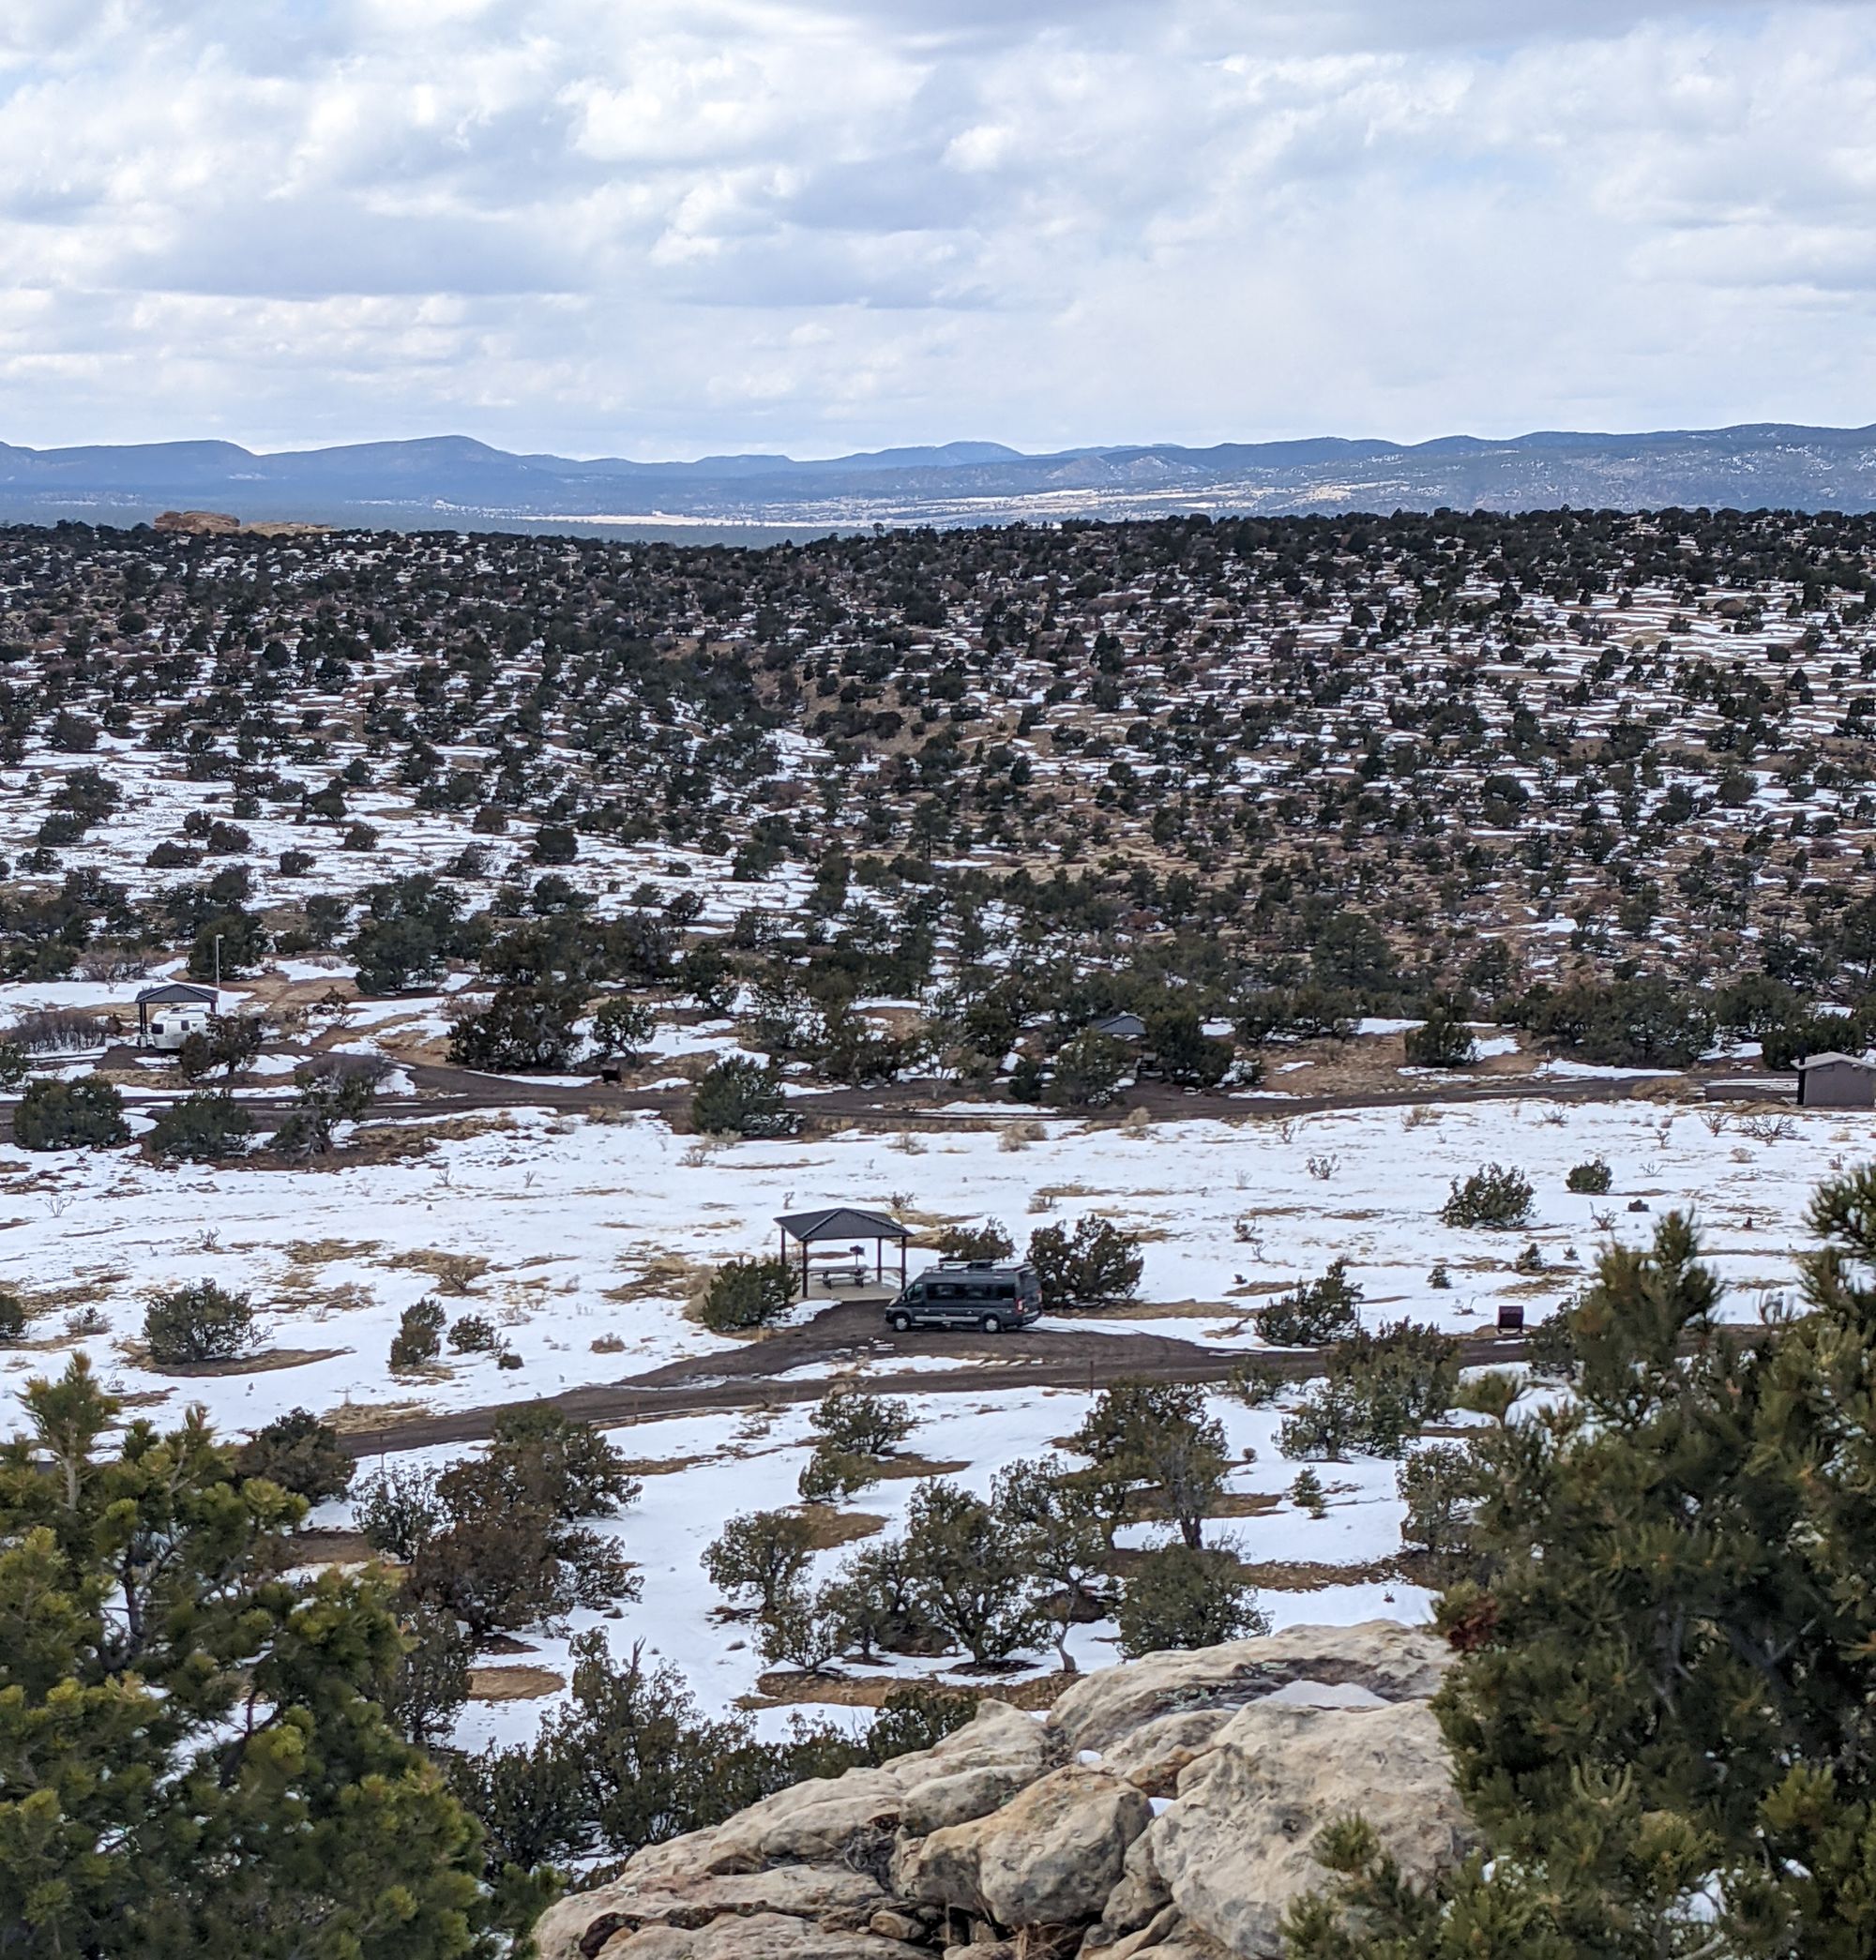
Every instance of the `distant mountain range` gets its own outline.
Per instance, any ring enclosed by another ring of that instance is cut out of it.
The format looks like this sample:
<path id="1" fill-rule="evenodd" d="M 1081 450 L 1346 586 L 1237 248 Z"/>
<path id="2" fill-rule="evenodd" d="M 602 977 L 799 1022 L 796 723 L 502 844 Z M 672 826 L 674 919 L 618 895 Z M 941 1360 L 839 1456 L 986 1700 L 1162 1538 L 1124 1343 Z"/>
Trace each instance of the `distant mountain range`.
<path id="1" fill-rule="evenodd" d="M 1060 518 L 1463 508 L 1721 506 L 1876 509 L 1876 426 L 1849 430 L 1754 423 L 1722 430 L 1627 434 L 1538 432 L 1501 441 L 1455 436 L 1415 445 L 1333 438 L 1248 445 L 1097 446 L 1035 456 L 984 441 L 894 449 L 807 462 L 774 455 L 715 456 L 673 464 L 510 454 L 460 435 L 265 454 L 216 441 L 38 450 L 0 444 L 0 520 L 136 524 L 173 507 L 214 508 L 249 520 L 294 520 L 390 528 L 561 528 L 628 534 L 676 530 L 812 532 L 878 523 L 962 524 Z"/>

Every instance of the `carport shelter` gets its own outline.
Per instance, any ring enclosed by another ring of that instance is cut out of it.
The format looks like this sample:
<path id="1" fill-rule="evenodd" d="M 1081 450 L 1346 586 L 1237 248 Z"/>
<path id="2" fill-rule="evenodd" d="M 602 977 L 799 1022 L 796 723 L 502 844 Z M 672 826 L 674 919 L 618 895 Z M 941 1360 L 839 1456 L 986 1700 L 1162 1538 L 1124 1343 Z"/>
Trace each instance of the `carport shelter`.
<path id="1" fill-rule="evenodd" d="M 885 1214 L 844 1205 L 803 1214 L 779 1216 L 782 1260 L 789 1262 L 791 1242 L 798 1247 L 803 1295 L 808 1291 L 811 1248 L 818 1245 L 843 1245 L 858 1249 L 865 1242 L 874 1243 L 877 1281 L 884 1282 L 884 1245 L 894 1241 L 899 1248 L 900 1280 L 902 1287 L 906 1279 L 906 1245 L 912 1234 L 909 1229 Z"/>
<path id="2" fill-rule="evenodd" d="M 186 982 L 169 982 L 144 988 L 137 996 L 140 1045 L 147 1046 L 150 1038 L 150 1010 L 172 1006 L 200 1005 L 213 1013 L 219 1008 L 219 991 L 211 987 Z"/>

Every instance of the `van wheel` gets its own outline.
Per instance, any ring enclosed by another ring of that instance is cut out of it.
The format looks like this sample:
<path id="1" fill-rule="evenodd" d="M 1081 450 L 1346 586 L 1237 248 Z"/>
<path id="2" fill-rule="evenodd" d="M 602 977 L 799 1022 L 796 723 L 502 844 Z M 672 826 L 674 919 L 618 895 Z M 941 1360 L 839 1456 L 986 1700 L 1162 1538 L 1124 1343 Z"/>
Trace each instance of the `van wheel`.
<path id="1" fill-rule="evenodd" d="M 1002 1322 L 999 1317 L 993 1314 L 984 1315 L 979 1324 L 982 1332 L 988 1334 L 998 1334 L 1002 1330 Z"/>
<path id="2" fill-rule="evenodd" d="M 912 1324 L 910 1317 L 903 1313 L 896 1313 L 890 1317 L 889 1323 L 894 1332 L 902 1334 L 910 1331 Z"/>

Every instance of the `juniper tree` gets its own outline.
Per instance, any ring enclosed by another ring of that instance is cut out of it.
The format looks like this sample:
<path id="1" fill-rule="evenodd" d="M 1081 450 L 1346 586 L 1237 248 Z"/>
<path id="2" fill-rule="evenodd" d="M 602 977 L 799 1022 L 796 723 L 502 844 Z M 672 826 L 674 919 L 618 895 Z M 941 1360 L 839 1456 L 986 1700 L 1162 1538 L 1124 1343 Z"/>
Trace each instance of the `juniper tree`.
<path id="1" fill-rule="evenodd" d="M 1187 1546 L 1196 1549 L 1202 1545 L 1203 1520 L 1220 1494 L 1231 1461 L 1221 1424 L 1206 1413 L 1205 1391 L 1198 1385 L 1124 1380 L 1102 1392 L 1069 1441 L 1074 1449 L 1091 1458 L 1097 1468 L 1131 1486 L 1137 1494 L 1154 1500 L 1177 1524 Z"/>
<path id="2" fill-rule="evenodd" d="M 1719 1285 L 1685 1218 L 1670 1214 L 1646 1249 L 1611 1248 L 1570 1320 L 1577 1378 L 1573 1396 L 1524 1416 L 1508 1378 L 1484 1378 L 1465 1397 L 1494 1418 L 1474 1443 L 1479 1481 L 1469 1547 L 1483 1576 L 1453 1585 L 1439 1604 L 1438 1621 L 1463 1656 L 1435 1700 L 1461 1791 L 1485 1841 L 1485 1854 L 1430 1891 L 1404 1886 L 1359 1830 L 1339 1830 L 1322 1847 L 1339 1882 L 1291 1916 L 1290 1951 L 1309 1960 L 1452 1960 L 1477 1953 L 1604 1954 L 1624 1960 L 1715 1953 L 1831 1960 L 1867 1951 L 1876 1922 L 1866 1875 L 1876 1857 L 1876 1772 L 1868 1741 L 1876 1604 L 1870 1546 L 1876 1544 L 1876 1428 L 1868 1383 L 1876 1373 L 1876 1171 L 1866 1169 L 1823 1186 L 1809 1216 L 1824 1245 L 1803 1261 L 1804 1311 L 1769 1329 L 1719 1320 Z"/>

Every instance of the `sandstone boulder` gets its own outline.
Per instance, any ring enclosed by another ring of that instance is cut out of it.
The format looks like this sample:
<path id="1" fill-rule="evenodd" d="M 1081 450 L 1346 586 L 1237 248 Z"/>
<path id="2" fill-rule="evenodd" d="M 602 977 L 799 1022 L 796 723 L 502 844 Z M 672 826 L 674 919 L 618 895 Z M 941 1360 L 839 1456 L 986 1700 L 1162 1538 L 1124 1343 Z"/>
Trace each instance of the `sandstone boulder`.
<path id="1" fill-rule="evenodd" d="M 1182 1770 L 1211 1747 L 1237 1710 L 1228 1705 L 1178 1711 L 1156 1717 L 1118 1738 L 1098 1755 L 1103 1767 L 1128 1779 L 1151 1797 L 1172 1796 Z"/>
<path id="2" fill-rule="evenodd" d="M 934 1832 L 921 1840 L 902 1839 L 894 1854 L 891 1883 L 901 1897 L 971 1910 L 1006 1928 L 1069 1924 L 1097 1918 L 1123 1874 L 1127 1850 L 1152 1819 L 1151 1804 L 1139 1788 L 1103 1770 L 1074 1764 L 1050 1772 L 993 1814 Z"/>
<path id="3" fill-rule="evenodd" d="M 779 1915 L 761 1914 L 718 1920 L 695 1929 L 661 1924 L 615 1935 L 598 1949 L 594 1960 L 930 1960 L 930 1950 L 863 1932 L 827 1931 L 801 1920 Z"/>
<path id="4" fill-rule="evenodd" d="M 584 1960 L 616 1936 L 658 1923 L 693 1931 L 719 1918 L 764 1914 L 788 1916 L 811 1922 L 824 1930 L 863 1930 L 892 1900 L 870 1875 L 843 1867 L 792 1865 L 766 1872 L 737 1875 L 680 1875 L 665 1882 L 629 1866 L 628 1877 L 558 1902 L 541 1921 L 536 1938 L 544 1960 Z"/>
<path id="5" fill-rule="evenodd" d="M 1106 1900 L 1098 1924 L 1088 1937 L 1097 1951 L 1136 1932 L 1160 1918 L 1171 1900 L 1171 1891 L 1153 1858 L 1151 1831 L 1136 1838 L 1126 1853 L 1121 1876 Z"/>
<path id="6" fill-rule="evenodd" d="M 1297 1626 L 1274 1635 L 1196 1650 L 1161 1652 L 1085 1677 L 1058 1698 L 1047 1723 L 1070 1751 L 1106 1752 L 1145 1726 L 1168 1715 L 1234 1710 L 1297 1681 L 1355 1685 L 1391 1702 L 1430 1696 L 1455 1655 L 1438 1635 L 1388 1620 L 1340 1627 Z"/>
<path id="7" fill-rule="evenodd" d="M 1185 1922 L 1243 1960 L 1280 1955 L 1279 1922 L 1292 1900 L 1326 1881 L 1311 1849 L 1324 1825 L 1359 1811 L 1409 1878 L 1424 1880 L 1461 1861 L 1474 1843 L 1437 1723 L 1425 1701 L 1390 1707 L 1325 1709 L 1267 1704 L 1246 1707 L 1219 1732 L 1215 1747 L 1181 1774 L 1177 1799 L 1154 1820 L 1148 1838 L 1152 1859 Z"/>
<path id="8" fill-rule="evenodd" d="M 986 1700 L 971 1721 L 930 1749 L 899 1757 L 881 1767 L 851 1770 L 839 1778 L 810 1780 L 764 1800 L 716 1829 L 709 1849 L 709 1869 L 716 1872 L 754 1872 L 783 1862 L 840 1862 L 884 1833 L 897 1829 L 908 1802 L 916 1815 L 960 1820 L 992 1809 L 1061 1759 L 1063 1746 L 1040 1723 L 1004 1703 Z"/>

